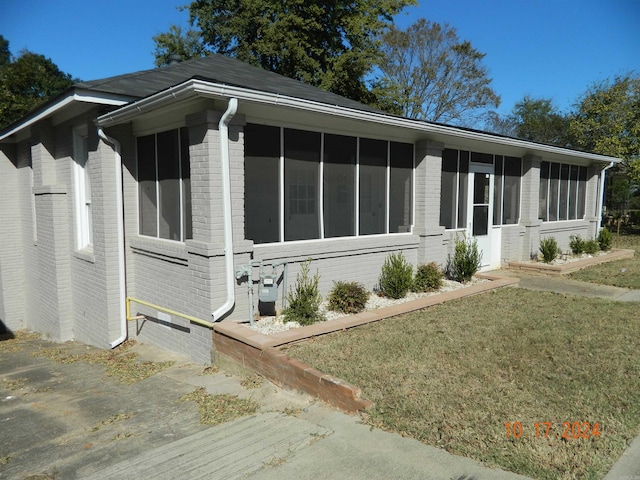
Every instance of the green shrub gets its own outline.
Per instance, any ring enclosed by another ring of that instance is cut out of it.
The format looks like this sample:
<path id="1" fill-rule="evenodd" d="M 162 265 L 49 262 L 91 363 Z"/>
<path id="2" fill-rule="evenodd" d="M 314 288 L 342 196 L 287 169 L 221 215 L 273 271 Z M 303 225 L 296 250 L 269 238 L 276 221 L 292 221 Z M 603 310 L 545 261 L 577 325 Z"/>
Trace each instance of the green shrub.
<path id="1" fill-rule="evenodd" d="M 596 240 L 589 240 L 584 242 L 584 250 L 586 254 L 592 255 L 596 253 L 600 250 L 600 246 L 598 241 Z"/>
<path id="2" fill-rule="evenodd" d="M 558 246 L 556 241 L 554 237 L 548 237 L 540 240 L 540 250 L 542 254 L 544 263 L 551 263 L 558 256 L 559 252 Z"/>
<path id="3" fill-rule="evenodd" d="M 460 239 L 456 236 L 453 260 L 450 256 L 446 268 L 447 276 L 453 280 L 465 283 L 471 280 L 473 275 L 481 268 L 482 252 L 478 250 L 476 239 L 467 240 L 466 238 Z"/>
<path id="4" fill-rule="evenodd" d="M 364 286 L 356 282 L 347 282 L 337 281 L 334 285 L 328 297 L 328 305 L 330 310 L 337 311 L 349 314 L 357 313 L 361 312 L 365 308 L 369 295 Z"/>
<path id="5" fill-rule="evenodd" d="M 391 254 L 385 259 L 379 279 L 379 284 L 381 292 L 384 296 L 395 299 L 403 298 L 411 288 L 413 281 L 413 270 L 411 265 L 407 262 L 402 253 Z"/>
<path id="6" fill-rule="evenodd" d="M 600 249 L 604 251 L 610 250 L 612 246 L 612 233 L 604 226 L 600 231 L 597 238 L 599 245 Z"/>
<path id="7" fill-rule="evenodd" d="M 444 275 L 440 267 L 434 262 L 418 266 L 413 282 L 412 290 L 415 292 L 422 292 L 435 291 L 441 288 Z"/>
<path id="8" fill-rule="evenodd" d="M 301 263 L 301 269 L 296 278 L 295 286 L 288 292 L 287 296 L 288 306 L 284 309 L 283 313 L 286 322 L 290 322 L 294 321 L 304 325 L 309 325 L 324 319 L 319 309 L 322 298 L 318 289 L 319 277 L 317 273 L 311 278 L 309 274 L 311 260 Z"/>
<path id="9" fill-rule="evenodd" d="M 585 240 L 582 239 L 580 235 L 571 235 L 569 245 L 574 256 L 575 255 L 580 255 L 584 252 L 585 248 Z"/>

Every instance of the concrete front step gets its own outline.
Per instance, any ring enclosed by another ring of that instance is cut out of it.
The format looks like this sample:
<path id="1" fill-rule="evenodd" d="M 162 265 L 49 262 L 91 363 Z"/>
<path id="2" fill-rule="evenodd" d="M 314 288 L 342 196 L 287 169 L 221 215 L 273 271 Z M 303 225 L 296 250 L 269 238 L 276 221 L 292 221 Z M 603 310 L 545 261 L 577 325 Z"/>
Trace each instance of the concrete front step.
<path id="1" fill-rule="evenodd" d="M 276 465 L 283 462 L 297 451 L 311 444 L 318 439 L 331 434 L 331 430 L 282 413 L 265 413 L 210 428 L 155 449 L 92 474 L 85 480 L 128 479 L 153 478 L 154 480 L 199 479 L 223 478 L 231 480 L 243 478 L 269 465 Z"/>

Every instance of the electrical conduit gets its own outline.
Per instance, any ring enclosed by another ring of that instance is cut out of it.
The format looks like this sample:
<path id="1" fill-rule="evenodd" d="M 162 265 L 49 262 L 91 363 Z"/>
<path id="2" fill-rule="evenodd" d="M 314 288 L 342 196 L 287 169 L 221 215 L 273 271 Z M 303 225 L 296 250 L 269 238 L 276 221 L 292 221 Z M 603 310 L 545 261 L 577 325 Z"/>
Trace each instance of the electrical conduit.
<path id="1" fill-rule="evenodd" d="M 116 201 L 117 223 L 117 235 L 118 269 L 120 317 L 120 335 L 117 339 L 110 343 L 110 347 L 114 348 L 123 343 L 127 338 L 126 288 L 125 271 L 125 263 L 123 205 L 122 167 L 121 154 L 121 144 L 115 139 L 107 135 L 99 126 L 97 132 L 99 137 L 107 143 L 113 145 L 115 153 L 114 157 L 116 182 Z"/>
<path id="2" fill-rule="evenodd" d="M 229 152 L 229 144 L 228 125 L 235 114 L 237 110 L 238 101 L 237 98 L 230 98 L 227 109 L 219 120 L 219 138 L 221 159 L 222 179 L 224 240 L 227 300 L 222 305 L 212 313 L 213 321 L 216 322 L 222 319 L 233 307 L 235 303 L 235 291 L 234 287 L 235 279 L 233 260 L 233 247 L 231 197 L 230 163 Z"/>

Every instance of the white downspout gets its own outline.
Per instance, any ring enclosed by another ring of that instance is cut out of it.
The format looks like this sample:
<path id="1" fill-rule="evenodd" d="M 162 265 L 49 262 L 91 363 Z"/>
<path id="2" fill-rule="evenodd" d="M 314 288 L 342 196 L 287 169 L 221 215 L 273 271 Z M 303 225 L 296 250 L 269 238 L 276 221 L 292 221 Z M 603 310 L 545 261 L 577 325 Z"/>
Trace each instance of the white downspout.
<path id="1" fill-rule="evenodd" d="M 219 138 L 221 159 L 222 177 L 223 211 L 224 216 L 223 223 L 226 276 L 227 298 L 224 304 L 212 313 L 213 321 L 219 321 L 232 309 L 235 303 L 235 276 L 233 262 L 233 248 L 231 194 L 230 166 L 228 125 L 235 114 L 237 110 L 238 101 L 237 98 L 230 98 L 227 109 L 219 120 Z"/>
<path id="2" fill-rule="evenodd" d="M 120 318 L 121 326 L 120 331 L 120 335 L 117 339 L 110 343 L 110 347 L 114 348 L 123 343 L 127 338 L 126 290 L 125 269 L 125 263 L 123 205 L 122 167 L 121 154 L 121 144 L 115 139 L 106 135 L 102 128 L 98 127 L 97 133 L 100 138 L 109 144 L 113 145 L 115 153 L 114 157 L 116 181 L 116 201 L 117 223 L 117 238 L 118 266 Z"/>
<path id="3" fill-rule="evenodd" d="M 598 199 L 597 226 L 595 234 L 597 239 L 597 237 L 601 229 L 602 217 L 602 212 L 604 200 L 604 196 L 605 176 L 606 176 L 605 172 L 614 165 L 613 161 L 601 171 L 600 176 L 600 194 Z"/>

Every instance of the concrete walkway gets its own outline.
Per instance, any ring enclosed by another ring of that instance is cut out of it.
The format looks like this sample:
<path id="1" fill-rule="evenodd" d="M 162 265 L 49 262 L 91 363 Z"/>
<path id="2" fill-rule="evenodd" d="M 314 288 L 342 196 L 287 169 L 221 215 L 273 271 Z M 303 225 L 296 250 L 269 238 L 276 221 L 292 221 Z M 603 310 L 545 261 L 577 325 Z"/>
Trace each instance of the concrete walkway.
<path id="1" fill-rule="evenodd" d="M 616 301 L 635 302 L 640 302 L 640 290 L 633 290 L 612 286 L 595 284 L 577 281 L 562 277 L 522 275 L 518 275 L 520 279 L 518 286 L 526 289 L 542 291 L 549 291 L 567 295 L 573 295 L 586 297 L 607 299 Z"/>

